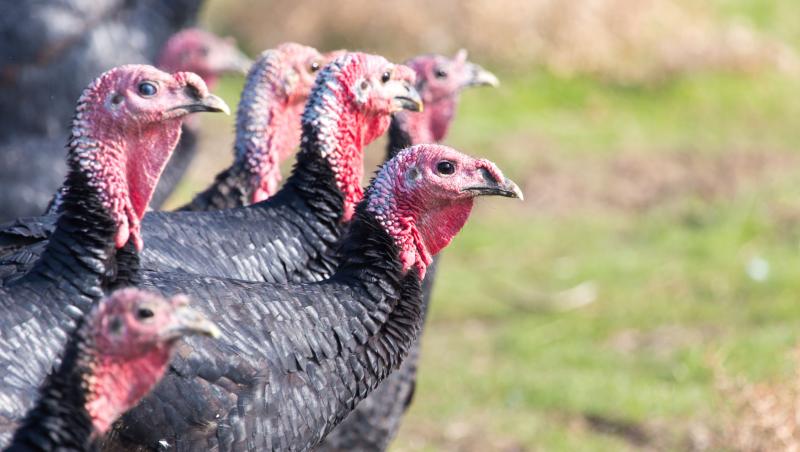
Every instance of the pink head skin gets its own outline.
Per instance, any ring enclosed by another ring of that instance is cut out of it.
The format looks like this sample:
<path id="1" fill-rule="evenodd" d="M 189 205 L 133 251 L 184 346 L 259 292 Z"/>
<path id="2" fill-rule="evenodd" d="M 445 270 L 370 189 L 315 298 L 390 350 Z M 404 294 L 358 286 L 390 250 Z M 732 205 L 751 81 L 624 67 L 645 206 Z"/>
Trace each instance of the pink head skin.
<path id="1" fill-rule="evenodd" d="M 403 112 L 398 114 L 398 119 L 404 122 L 405 129 L 409 133 L 412 143 L 429 143 L 443 140 L 453 119 L 461 91 L 468 87 L 479 86 L 498 86 L 499 82 L 496 76 L 477 65 L 467 60 L 467 52 L 462 49 L 452 59 L 439 55 L 420 55 L 404 63 L 416 71 L 417 78 L 417 88 L 425 105 L 425 111 L 418 113 Z"/>
<path id="2" fill-rule="evenodd" d="M 119 290 L 99 303 L 89 315 L 86 326 L 89 330 L 88 360 L 86 409 L 93 423 L 95 437 L 104 434 L 115 420 L 134 405 L 154 387 L 163 376 L 168 366 L 172 351 L 178 340 L 189 335 L 206 335 L 214 337 L 219 335 L 219 329 L 199 313 L 189 308 L 187 297 L 179 295 L 167 300 L 157 295 L 133 288 Z"/>
<path id="3" fill-rule="evenodd" d="M 198 28 L 189 28 L 175 34 L 166 42 L 158 59 L 158 68 L 168 72 L 176 72 L 183 71 L 196 73 L 204 80 L 208 87 L 212 90 L 221 75 L 227 73 L 246 73 L 252 61 L 237 48 L 235 40 L 230 37 L 222 38 Z"/>
<path id="4" fill-rule="evenodd" d="M 363 171 L 363 148 L 385 132 L 391 122 L 391 114 L 403 110 L 422 111 L 422 102 L 414 87 L 415 73 L 406 66 L 393 64 L 379 56 L 353 52 L 340 56 L 322 70 L 317 79 L 303 114 L 302 123 L 315 130 L 316 136 L 303 136 L 302 141 L 312 140 L 317 146 L 316 151 L 328 161 L 335 176 L 337 185 L 345 196 L 343 221 L 349 221 L 353 215 L 355 206 L 363 197 L 361 182 Z"/>
<path id="5" fill-rule="evenodd" d="M 522 192 L 514 182 L 504 177 L 496 165 L 486 159 L 476 159 L 445 146 L 430 144 L 411 146 L 401 151 L 381 168 L 368 190 L 366 203 L 366 210 L 374 215 L 394 240 L 400 251 L 399 257 L 404 272 L 416 266 L 421 280 L 434 255 L 447 246 L 464 225 L 471 211 L 475 197 L 490 195 L 523 198 Z"/>
<path id="6" fill-rule="evenodd" d="M 235 149 L 237 159 L 251 177 L 252 196 L 251 202 L 263 201 L 276 192 L 281 180 L 280 163 L 298 147 L 300 136 L 300 117 L 314 82 L 317 72 L 327 63 L 326 58 L 313 48 L 293 43 L 285 43 L 275 49 L 264 51 L 250 69 L 237 111 L 237 131 Z"/>
<path id="7" fill-rule="evenodd" d="M 128 65 L 111 69 L 96 79 L 83 93 L 79 100 L 71 134 L 68 161 L 71 171 L 81 171 L 88 179 L 88 185 L 95 188 L 102 204 L 117 224 L 115 246 L 121 249 L 131 238 L 139 251 L 143 247 L 139 229 L 141 220 L 163 169 L 180 136 L 182 119 L 189 113 L 202 111 L 229 112 L 227 105 L 219 98 L 209 93 L 205 83 L 194 73 L 176 73 L 171 75 L 147 65 Z"/>

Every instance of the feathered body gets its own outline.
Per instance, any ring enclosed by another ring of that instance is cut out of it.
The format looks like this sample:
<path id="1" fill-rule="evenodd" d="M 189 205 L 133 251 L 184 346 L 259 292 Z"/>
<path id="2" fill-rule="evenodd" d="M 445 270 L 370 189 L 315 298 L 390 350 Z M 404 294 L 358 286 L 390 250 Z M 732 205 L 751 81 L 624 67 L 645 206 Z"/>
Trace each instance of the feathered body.
<path id="1" fill-rule="evenodd" d="M 341 251 L 342 263 L 331 278 L 318 283 L 290 284 L 257 283 L 181 274 L 145 274 L 146 286 L 165 292 L 184 292 L 201 301 L 195 306 L 219 326 L 223 336 L 214 345 L 199 347 L 192 340 L 176 354 L 172 369 L 159 387 L 119 423 L 108 447 L 154 447 L 160 441 L 178 450 L 306 450 L 316 444 L 399 364 L 414 340 L 422 322 L 420 280 L 432 255 L 448 244 L 465 222 L 471 210 L 475 187 L 495 187 L 507 195 L 516 189 L 490 162 L 472 159 L 445 148 L 418 147 L 410 149 L 385 165 L 370 187 L 366 200 L 359 205 Z M 448 159 L 459 162 L 459 174 L 444 181 L 434 173 L 437 160 Z"/>

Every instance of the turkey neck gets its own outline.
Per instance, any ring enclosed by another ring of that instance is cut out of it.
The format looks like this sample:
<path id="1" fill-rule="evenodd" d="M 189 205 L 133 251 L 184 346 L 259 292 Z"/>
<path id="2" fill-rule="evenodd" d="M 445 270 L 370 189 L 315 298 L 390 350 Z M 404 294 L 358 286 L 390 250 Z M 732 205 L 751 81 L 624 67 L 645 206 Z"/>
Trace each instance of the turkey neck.
<path id="1" fill-rule="evenodd" d="M 280 56 L 274 51 L 258 68 L 249 74 L 237 111 L 234 168 L 251 178 L 247 183 L 249 202 L 262 201 L 276 192 L 281 179 L 279 164 L 282 156 L 288 153 L 285 148 L 292 147 L 298 140 L 291 135 L 299 136 L 299 128 L 293 124 L 290 105 L 281 85 Z"/>
<path id="2" fill-rule="evenodd" d="M 346 387 L 357 388 L 357 396 L 347 408 L 353 409 L 357 403 L 378 386 L 393 370 L 397 369 L 413 345 L 422 325 L 423 310 L 420 277 L 416 269 L 412 269 L 404 274 L 398 258 L 398 247 L 376 219 L 369 213 L 359 208 L 345 238 L 342 250 L 343 262 L 331 280 L 344 283 L 357 290 L 362 290 L 363 294 L 352 299 L 344 310 L 350 313 L 346 323 L 357 344 L 348 358 L 352 372 L 340 376 Z M 349 413 L 341 411 L 337 423 Z"/>
<path id="3" fill-rule="evenodd" d="M 416 267 L 405 272 L 399 258 L 400 249 L 381 223 L 361 205 L 357 211 L 340 248 L 341 264 L 331 279 L 366 288 L 369 296 L 357 299 L 382 328 L 391 327 L 405 330 L 405 334 L 410 335 L 416 334 L 417 317 L 421 315 L 420 292 L 421 280 Z M 403 316 L 412 321 L 400 327 L 392 324 L 391 318 L 399 308 Z M 374 336 L 379 336 L 373 331 Z"/>
<path id="4" fill-rule="evenodd" d="M 61 213 L 56 222 L 56 227 L 42 255 L 22 281 L 30 281 L 41 278 L 55 282 L 66 281 L 84 295 L 92 299 L 101 298 L 105 271 L 115 251 L 115 235 L 117 226 L 109 211 L 105 207 L 99 192 L 91 187 L 89 179 L 78 167 L 77 161 L 70 161 L 71 168 L 64 185 L 65 189 L 59 209 Z"/>
<path id="5" fill-rule="evenodd" d="M 39 398 L 35 406 L 25 417 L 6 451 L 84 451 L 89 450 L 93 429 L 92 421 L 86 407 L 87 378 L 91 366 L 86 357 L 85 350 L 91 347 L 88 330 L 84 321 L 80 320 L 75 334 L 71 336 L 66 346 L 62 361 L 58 368 L 46 378 L 41 388 Z"/>
<path id="6" fill-rule="evenodd" d="M 92 107 L 80 103 L 70 139 L 68 158 L 69 171 L 63 187 L 56 228 L 44 252 L 25 279 L 42 278 L 60 283 L 65 280 L 90 299 L 102 296 L 102 288 L 110 273 L 131 274 L 137 269 L 125 267 L 136 264 L 136 260 L 125 256 L 117 262 L 116 268 L 110 268 L 117 245 L 121 247 L 137 241 L 140 222 L 162 170 L 180 135 L 179 122 L 162 125 L 158 123 L 143 126 L 132 136 L 109 134 L 116 127 L 103 122 L 93 123 L 86 119 Z"/>
<path id="7" fill-rule="evenodd" d="M 363 171 L 363 147 L 375 137 L 367 136 L 371 129 L 376 129 L 361 112 L 356 111 L 357 107 L 329 85 L 339 83 L 334 81 L 323 89 L 314 90 L 302 116 L 302 133 L 299 152 L 294 170 L 285 185 L 295 191 L 317 210 L 321 208 L 327 211 L 327 215 L 334 215 L 339 222 L 347 222 L 352 218 L 356 205 L 364 197 L 361 182 Z M 373 122 L 381 118 L 372 118 Z"/>
<path id="8" fill-rule="evenodd" d="M 287 101 L 280 85 L 279 57 L 274 54 L 248 75 L 237 110 L 234 161 L 230 167 L 219 173 L 210 187 L 196 196 L 191 202 L 178 210 L 201 211 L 205 210 L 240 207 L 267 199 L 276 192 L 281 181 L 280 164 L 282 157 L 290 152 L 298 140 L 299 130 L 296 125 L 299 115 Z"/>

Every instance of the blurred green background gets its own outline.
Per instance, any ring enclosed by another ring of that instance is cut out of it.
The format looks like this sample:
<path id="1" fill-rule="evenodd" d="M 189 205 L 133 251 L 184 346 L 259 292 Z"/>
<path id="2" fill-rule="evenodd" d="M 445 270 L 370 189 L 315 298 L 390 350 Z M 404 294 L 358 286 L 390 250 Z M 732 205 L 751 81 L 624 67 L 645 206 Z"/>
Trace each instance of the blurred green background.
<path id="1" fill-rule="evenodd" d="M 392 450 L 728 450 L 798 444 L 794 353 L 800 309 L 800 153 L 798 50 L 800 46 L 800 2 L 785 0 L 492 0 L 292 2 L 208 0 L 202 23 L 217 33 L 233 35 L 251 55 L 291 39 L 328 50 L 344 47 L 382 53 L 396 62 L 422 52 L 452 53 L 465 46 L 473 59 L 501 76 L 501 88 L 466 91 L 447 143 L 470 154 L 490 158 L 523 187 L 527 201 L 489 200 L 481 201 L 467 226 L 444 255 L 425 338 L 416 399 Z M 172 202 L 174 206 L 208 183 L 231 160 L 232 118 L 206 117 L 203 156 Z M 229 77 L 219 90 L 235 106 L 243 80 Z M 383 141 L 367 152 L 370 168 L 383 156 Z M 761 413 L 757 400 L 776 400 Z"/>

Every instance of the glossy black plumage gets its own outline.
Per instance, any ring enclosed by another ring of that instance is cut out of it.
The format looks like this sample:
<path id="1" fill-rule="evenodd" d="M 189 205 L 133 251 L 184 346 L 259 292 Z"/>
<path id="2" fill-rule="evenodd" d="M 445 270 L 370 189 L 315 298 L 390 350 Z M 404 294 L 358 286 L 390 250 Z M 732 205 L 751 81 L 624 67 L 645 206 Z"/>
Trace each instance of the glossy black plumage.
<path id="1" fill-rule="evenodd" d="M 64 138 L 77 98 L 90 81 L 106 70 L 122 64 L 154 62 L 164 43 L 172 34 L 193 22 L 203 0 L 100 0 L 91 2 L 71 0 L 34 0 L 30 1 L 0 0 L 0 136 L 0 223 L 24 216 L 41 215 L 66 175 Z M 171 164 L 180 166 L 181 159 Z M 166 172 L 179 172 L 177 167 Z"/>
<path id="2" fill-rule="evenodd" d="M 32 452 L 37 451 L 84 452 L 92 449 L 91 436 L 93 429 L 91 419 L 86 410 L 86 393 L 85 388 L 86 376 L 90 374 L 88 368 L 90 356 L 86 351 L 90 345 L 89 336 L 82 319 L 77 322 L 76 330 L 70 335 L 60 363 L 54 371 L 47 376 L 39 392 L 39 397 L 34 408 L 28 413 L 15 433 L 5 452 Z"/>
<path id="3" fill-rule="evenodd" d="M 20 2 L 13 0 L 1 0 L 0 5 L 0 53 L 3 57 L 0 68 L 0 141 L 5 142 L 22 135 L 51 136 L 63 137 L 74 108 L 74 103 L 86 85 L 99 74 L 112 67 L 132 63 L 154 61 L 166 40 L 174 33 L 193 22 L 202 4 L 202 0 L 98 0 L 89 2 L 72 0 L 36 0 Z"/>
<path id="4" fill-rule="evenodd" d="M 340 222 L 343 211 L 343 196 L 334 183 L 334 177 L 328 163 L 312 150 L 298 153 L 297 169 L 279 192 L 268 200 L 243 208 L 199 213 L 191 212 L 156 212 L 146 215 L 143 224 L 144 240 L 148 244 L 142 255 L 142 268 L 149 270 L 174 270 L 217 277 L 230 277 L 252 281 L 278 282 L 295 281 L 318 281 L 331 274 L 336 265 L 332 251 L 340 240 L 342 229 Z M 201 248 L 188 245 L 200 241 L 206 244 Z"/>
<path id="5" fill-rule="evenodd" d="M 420 327 L 421 301 L 419 279 L 415 270 L 402 277 L 395 243 L 369 214 L 360 209 L 342 251 L 345 261 L 330 280 L 319 283 L 277 285 L 210 278 L 193 275 L 144 272 L 145 285 L 166 293 L 184 292 L 197 301 L 192 305 L 217 324 L 223 335 L 215 344 L 199 343 L 192 339 L 174 355 L 172 368 L 157 389 L 121 420 L 110 440 L 109 450 L 139 446 L 154 448 L 162 441 L 175 450 L 305 450 L 313 446 L 386 376 L 398 366 Z"/>
<path id="6" fill-rule="evenodd" d="M 408 355 L 397 370 L 393 372 L 336 427 L 314 450 L 322 452 L 369 451 L 385 451 L 398 432 L 404 415 L 413 400 L 415 394 L 418 365 L 421 349 L 421 332 L 408 351 Z M 428 311 L 438 258 L 434 256 L 434 261 L 428 268 L 422 284 L 422 328 Z"/>
<path id="7" fill-rule="evenodd" d="M 175 210 L 180 211 L 190 211 L 199 212 L 228 209 L 246 206 L 249 202 L 251 194 L 249 175 L 244 169 L 236 165 L 233 165 L 216 174 L 215 179 L 207 189 L 199 193 L 188 203 Z"/>
<path id="8" fill-rule="evenodd" d="M 399 368 L 386 379 L 341 422 L 315 449 L 320 452 L 369 451 L 385 451 L 396 435 L 404 415 L 412 401 L 415 389 L 417 368 L 421 345 L 418 337 L 410 348 L 408 355 Z M 388 133 L 389 141 L 387 146 L 386 161 L 390 160 L 401 150 L 414 144 L 410 136 L 399 121 L 393 117 Z M 422 284 L 422 327 L 427 313 L 439 258 L 435 255 L 432 263 L 428 268 Z"/>
<path id="9" fill-rule="evenodd" d="M 331 159 L 339 159 L 335 150 L 360 153 L 363 143 L 351 142 L 364 134 L 363 114 L 354 103 L 353 96 L 334 80 L 347 75 L 342 71 L 359 70 L 358 57 L 354 56 L 331 64 L 320 73 L 304 113 L 301 144 L 294 170 L 282 189 L 269 199 L 243 208 L 206 212 L 152 212 L 145 215 L 141 226 L 143 240 L 147 244 L 141 257 L 141 269 L 155 271 L 177 271 L 219 277 L 268 282 L 301 281 L 318 281 L 329 275 L 335 267 L 334 249 L 342 234 L 345 196 L 337 184 L 337 179 Z M 35 231 L 46 231 L 51 218 L 25 219 L 0 233 L 0 274 L 23 272 L 28 256 L 36 251 L 36 245 L 30 245 Z M 30 246 L 9 257 L 8 252 L 18 248 L 20 242 Z M 343 116 L 353 121 L 343 126 L 338 123 Z M 360 155 L 348 155 L 342 159 L 360 159 Z M 330 92 L 331 86 L 337 87 L 337 93 Z M 340 134 L 340 127 L 351 128 Z M 14 278 L 8 275 L 4 281 Z"/>
<path id="10" fill-rule="evenodd" d="M 64 200 L 64 213 L 59 217 L 56 230 L 41 257 L 28 274 L 0 290 L 0 320 L 3 326 L 0 330 L 0 446 L 8 441 L 21 415 L 34 405 L 37 387 L 57 360 L 57 352 L 63 348 L 68 331 L 72 330 L 75 320 L 88 311 L 94 301 L 101 297 L 107 276 L 108 264 L 115 252 L 114 245 L 115 224 L 103 207 L 95 192 L 87 188 L 85 176 L 76 171 L 68 179 L 69 193 Z"/>

